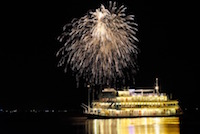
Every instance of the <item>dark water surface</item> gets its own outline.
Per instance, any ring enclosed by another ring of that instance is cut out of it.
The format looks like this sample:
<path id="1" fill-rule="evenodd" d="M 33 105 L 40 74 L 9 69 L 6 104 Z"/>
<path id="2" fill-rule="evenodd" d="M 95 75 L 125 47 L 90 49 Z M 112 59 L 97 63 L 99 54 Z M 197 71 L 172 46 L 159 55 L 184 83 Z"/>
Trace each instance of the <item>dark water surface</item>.
<path id="1" fill-rule="evenodd" d="M 26 113 L 4 114 L 0 114 L 0 134 L 47 134 L 51 133 L 58 134 L 200 134 L 200 129 L 199 116 L 198 112 L 190 112 L 192 113 L 187 113 L 180 117 L 164 117 L 134 118 L 112 119 L 87 119 L 81 116 L 77 116 L 67 115 L 67 113 Z"/>

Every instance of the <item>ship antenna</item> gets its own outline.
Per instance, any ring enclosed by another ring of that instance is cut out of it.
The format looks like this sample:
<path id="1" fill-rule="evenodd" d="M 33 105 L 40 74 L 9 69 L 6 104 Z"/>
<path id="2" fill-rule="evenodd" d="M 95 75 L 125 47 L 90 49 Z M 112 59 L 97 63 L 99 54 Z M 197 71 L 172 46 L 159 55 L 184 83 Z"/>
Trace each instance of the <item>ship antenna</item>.
<path id="1" fill-rule="evenodd" d="M 159 89 L 158 82 L 158 78 L 156 78 L 156 82 L 155 89 L 157 94 L 159 94 Z"/>

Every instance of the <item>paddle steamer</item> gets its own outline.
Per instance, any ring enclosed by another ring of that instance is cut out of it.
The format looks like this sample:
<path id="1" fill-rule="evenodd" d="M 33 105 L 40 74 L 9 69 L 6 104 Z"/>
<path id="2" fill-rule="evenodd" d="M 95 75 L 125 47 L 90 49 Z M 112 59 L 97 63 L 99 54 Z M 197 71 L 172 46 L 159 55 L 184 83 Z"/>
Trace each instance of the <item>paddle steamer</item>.
<path id="1" fill-rule="evenodd" d="M 125 89 L 121 91 L 118 91 L 113 88 L 107 88 L 103 90 L 102 91 L 101 95 L 98 100 L 93 100 L 90 105 L 81 104 L 84 109 L 84 113 L 87 117 L 92 118 L 117 118 L 138 117 L 148 117 L 169 116 L 178 116 L 182 114 L 182 111 L 179 105 L 179 104 L 178 100 L 174 100 L 169 97 L 166 93 L 160 93 L 159 91 L 158 80 L 156 77 L 156 83 L 155 88 L 149 89 Z"/>

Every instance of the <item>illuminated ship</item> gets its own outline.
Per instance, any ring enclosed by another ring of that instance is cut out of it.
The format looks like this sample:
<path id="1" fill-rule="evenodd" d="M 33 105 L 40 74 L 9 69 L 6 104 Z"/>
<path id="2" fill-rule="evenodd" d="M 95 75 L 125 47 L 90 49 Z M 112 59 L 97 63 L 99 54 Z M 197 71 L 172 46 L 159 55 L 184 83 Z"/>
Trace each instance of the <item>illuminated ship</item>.
<path id="1" fill-rule="evenodd" d="M 121 91 L 117 91 L 113 88 L 109 88 L 102 90 L 102 93 L 99 99 L 100 100 L 95 100 L 91 102 L 91 106 L 89 105 L 81 104 L 84 109 L 84 114 L 88 116 L 86 117 L 93 118 L 117 118 L 138 117 L 142 117 L 173 116 L 178 116 L 182 114 L 182 111 L 179 105 L 179 104 L 178 100 L 173 100 L 169 98 L 166 94 L 167 93 L 161 93 L 159 92 L 158 79 L 156 79 L 156 84 L 155 88 L 149 89 L 128 89 Z M 88 104 L 90 104 L 89 101 Z"/>

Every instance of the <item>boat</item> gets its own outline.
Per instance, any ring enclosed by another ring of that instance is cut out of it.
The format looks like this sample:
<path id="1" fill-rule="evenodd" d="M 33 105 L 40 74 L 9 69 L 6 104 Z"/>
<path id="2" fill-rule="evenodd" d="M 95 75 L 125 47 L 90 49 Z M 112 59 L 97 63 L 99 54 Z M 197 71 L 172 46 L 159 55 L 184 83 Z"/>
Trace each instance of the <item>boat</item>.
<path id="1" fill-rule="evenodd" d="M 175 116 L 179 116 L 183 114 L 178 100 L 172 99 L 165 93 L 160 93 L 159 91 L 158 80 L 156 77 L 156 83 L 154 88 L 144 88 L 117 90 L 113 88 L 105 88 L 102 92 L 98 100 L 93 100 L 90 104 L 88 99 L 88 105 L 82 103 L 82 105 L 81 105 L 84 109 L 83 113 L 88 117 L 86 118 L 118 118 L 149 117 L 162 117 Z"/>

